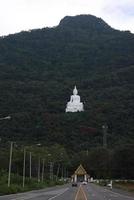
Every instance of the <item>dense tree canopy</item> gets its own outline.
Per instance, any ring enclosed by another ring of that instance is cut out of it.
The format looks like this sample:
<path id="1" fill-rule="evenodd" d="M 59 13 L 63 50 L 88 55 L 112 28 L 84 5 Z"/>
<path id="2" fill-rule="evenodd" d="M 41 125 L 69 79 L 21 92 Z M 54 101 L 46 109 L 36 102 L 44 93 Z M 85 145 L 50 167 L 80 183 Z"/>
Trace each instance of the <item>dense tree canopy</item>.
<path id="1" fill-rule="evenodd" d="M 134 35 L 127 31 L 119 31 L 112 28 L 101 19 L 90 15 L 81 15 L 73 17 L 65 17 L 57 27 L 32 30 L 28 32 L 23 31 L 19 33 L 0 38 L 0 113 L 1 117 L 11 114 L 11 120 L 0 121 L 1 136 L 3 143 L 9 140 L 15 140 L 21 143 L 27 144 L 40 142 L 44 145 L 57 144 L 63 145 L 67 149 L 69 153 L 76 151 L 82 151 L 102 146 L 102 127 L 103 123 L 107 123 L 109 128 L 108 133 L 108 148 L 115 147 L 120 144 L 133 144 L 134 140 L 133 132 L 134 130 L 134 78 Z M 73 88 L 76 83 L 85 108 L 85 112 L 81 113 L 65 113 L 65 107 Z"/>

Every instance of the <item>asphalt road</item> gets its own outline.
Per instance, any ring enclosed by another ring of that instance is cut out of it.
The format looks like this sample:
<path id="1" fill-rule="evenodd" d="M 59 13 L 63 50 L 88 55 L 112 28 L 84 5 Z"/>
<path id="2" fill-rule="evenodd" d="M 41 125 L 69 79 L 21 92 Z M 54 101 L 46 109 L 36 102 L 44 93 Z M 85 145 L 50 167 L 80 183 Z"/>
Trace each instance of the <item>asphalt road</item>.
<path id="1" fill-rule="evenodd" d="M 54 200 L 52 199 L 61 200 L 59 199 L 65 200 L 69 200 L 73 199 L 74 200 L 75 198 L 76 193 L 78 188 L 76 187 L 72 187 L 71 184 L 67 184 L 63 186 L 58 186 L 44 189 L 40 190 L 33 191 L 24 193 L 14 194 L 10 195 L 0 196 L 0 200 Z"/>
<path id="2" fill-rule="evenodd" d="M 82 188 L 85 194 L 85 197 L 81 198 L 78 191 L 79 190 L 79 186 L 77 187 L 72 187 L 71 184 L 69 184 L 62 186 L 58 186 L 50 188 L 34 191 L 29 192 L 25 193 L 9 195 L 4 196 L 0 196 L 0 200 L 134 200 L 134 194 L 130 194 L 122 191 L 120 190 L 111 190 L 107 188 L 102 187 L 91 184 L 83 185 Z"/>
<path id="3" fill-rule="evenodd" d="M 87 200 L 134 200 L 134 193 L 132 194 L 125 192 L 121 190 L 113 189 L 111 190 L 110 188 L 98 186 L 94 184 L 87 184 L 89 185 L 84 185 L 83 187 L 87 197 Z"/>

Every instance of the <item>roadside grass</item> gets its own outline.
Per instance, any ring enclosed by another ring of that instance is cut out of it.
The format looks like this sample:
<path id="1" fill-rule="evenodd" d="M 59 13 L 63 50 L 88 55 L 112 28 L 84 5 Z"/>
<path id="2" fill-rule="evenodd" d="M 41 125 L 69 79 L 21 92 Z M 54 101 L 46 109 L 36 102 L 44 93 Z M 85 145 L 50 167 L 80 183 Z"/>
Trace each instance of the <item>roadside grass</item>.
<path id="1" fill-rule="evenodd" d="M 96 180 L 94 183 L 101 186 L 107 186 L 107 184 L 111 181 L 109 180 L 101 179 L 103 180 Z"/>
<path id="2" fill-rule="evenodd" d="M 114 182 L 114 187 L 122 189 L 130 192 L 134 192 L 134 182 L 132 181 L 122 181 L 118 182 Z"/>
<path id="3" fill-rule="evenodd" d="M 131 192 L 134 192 L 134 181 L 132 180 L 113 180 L 113 188 L 116 188 L 124 190 Z M 110 182 L 110 180 L 106 179 L 108 180 L 103 179 L 101 180 L 99 180 L 94 183 L 101 186 L 107 186 Z"/>
<path id="4" fill-rule="evenodd" d="M 22 186 L 22 176 L 17 175 L 15 174 L 11 174 L 11 184 L 9 188 L 7 182 L 8 177 L 5 173 L 0 176 L 0 195 L 3 195 L 16 193 L 29 191 L 38 189 L 42 189 L 48 187 L 54 186 L 57 185 L 61 185 L 65 183 L 62 181 L 58 181 L 54 180 L 52 181 L 48 180 L 44 180 L 43 182 L 41 181 L 39 182 L 38 183 L 37 178 L 28 179 L 30 178 L 26 177 L 25 180 L 25 187 Z"/>

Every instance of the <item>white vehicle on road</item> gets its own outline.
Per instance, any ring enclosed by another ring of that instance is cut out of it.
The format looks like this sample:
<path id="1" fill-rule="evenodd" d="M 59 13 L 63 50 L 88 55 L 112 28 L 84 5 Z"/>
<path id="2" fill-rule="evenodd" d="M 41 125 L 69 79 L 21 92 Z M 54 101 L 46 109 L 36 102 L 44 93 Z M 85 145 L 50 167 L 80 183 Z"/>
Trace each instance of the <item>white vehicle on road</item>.
<path id="1" fill-rule="evenodd" d="M 87 181 L 83 181 L 82 184 L 83 185 L 87 185 Z"/>

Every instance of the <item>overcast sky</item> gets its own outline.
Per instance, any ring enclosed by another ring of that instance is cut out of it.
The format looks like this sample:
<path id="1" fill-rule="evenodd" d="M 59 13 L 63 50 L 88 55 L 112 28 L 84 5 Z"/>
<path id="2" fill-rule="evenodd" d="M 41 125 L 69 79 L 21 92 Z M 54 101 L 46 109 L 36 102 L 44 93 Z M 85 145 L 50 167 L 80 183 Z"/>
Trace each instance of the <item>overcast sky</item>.
<path id="1" fill-rule="evenodd" d="M 122 30 L 129 30 L 134 33 L 134 0 L 0 0 L 0 35 L 7 35 L 11 33 L 19 32 L 23 30 L 35 29 L 36 28 L 50 27 L 58 25 L 60 20 L 65 16 L 68 15 L 72 16 L 80 14 L 90 14 L 94 15 L 103 19 L 111 26 L 117 29 Z"/>

